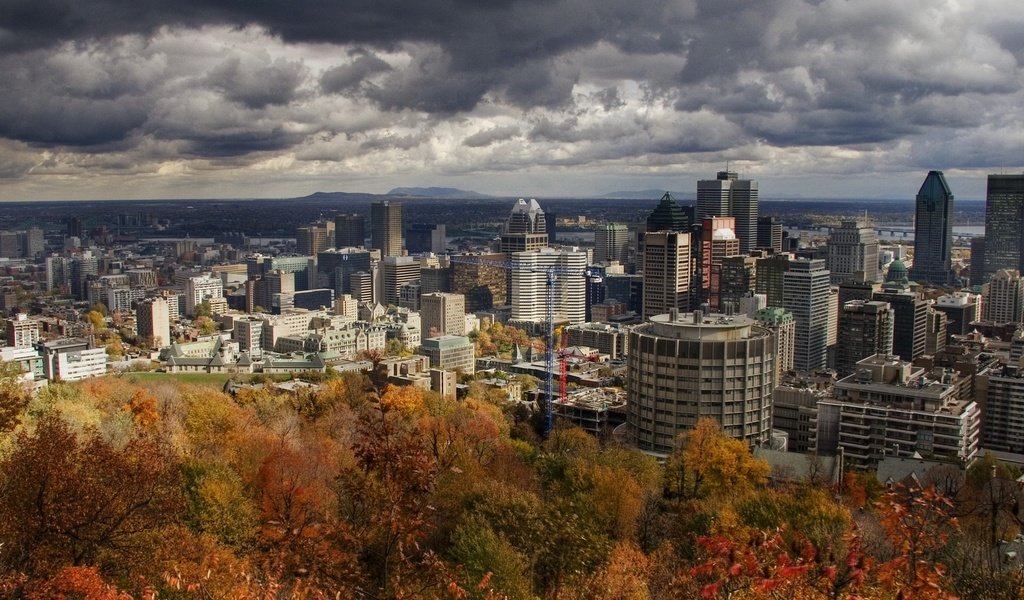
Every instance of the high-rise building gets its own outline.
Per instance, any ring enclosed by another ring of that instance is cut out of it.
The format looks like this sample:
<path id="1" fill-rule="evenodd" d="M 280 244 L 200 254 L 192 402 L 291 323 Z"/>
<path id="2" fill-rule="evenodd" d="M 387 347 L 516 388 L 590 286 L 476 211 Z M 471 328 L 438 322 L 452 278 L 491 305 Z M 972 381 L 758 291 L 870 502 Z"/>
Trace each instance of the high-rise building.
<path id="1" fill-rule="evenodd" d="M 336 296 L 347 293 L 354 293 L 350 280 L 351 275 L 357 272 L 369 272 L 371 265 L 371 256 L 368 250 L 352 247 L 326 250 L 317 255 L 317 267 L 319 284 L 335 291 Z"/>
<path id="2" fill-rule="evenodd" d="M 513 321 L 543 323 L 547 321 L 548 300 L 547 291 L 547 268 L 554 268 L 560 271 L 570 273 L 557 275 L 554 281 L 553 314 L 556 321 L 567 321 L 571 324 L 585 322 L 586 280 L 583 273 L 587 265 L 587 253 L 576 250 L 558 250 L 546 247 L 539 250 L 513 253 L 513 261 L 519 264 L 521 268 L 511 270 L 512 307 L 511 316 Z"/>
<path id="3" fill-rule="evenodd" d="M 877 235 L 873 227 L 864 222 L 852 221 L 843 221 L 840 227 L 834 230 L 828 244 L 828 267 L 831 273 L 832 283 L 838 284 L 854 276 L 855 272 L 862 271 L 866 280 L 872 282 L 880 280 L 878 251 L 879 247 Z"/>
<path id="4" fill-rule="evenodd" d="M 710 217 L 721 217 L 730 216 L 735 218 L 735 233 L 740 242 L 740 251 L 746 254 L 757 246 L 758 200 L 758 182 L 754 180 L 740 180 L 735 172 L 723 171 L 717 173 L 717 178 L 713 180 L 698 180 L 696 214 L 696 218 L 700 221 Z"/>
<path id="5" fill-rule="evenodd" d="M 984 268 L 980 278 L 974 277 L 977 282 L 988 281 L 999 269 L 1013 269 L 1024 272 L 1024 174 L 1008 175 L 999 175 L 993 174 L 988 176 L 986 208 Z"/>
<path id="6" fill-rule="evenodd" d="M 420 263 L 410 256 L 389 256 L 384 257 L 381 262 L 381 267 L 383 274 L 383 304 L 399 306 L 402 285 L 419 280 L 420 272 Z"/>
<path id="7" fill-rule="evenodd" d="M 739 312 L 741 298 L 747 297 L 756 290 L 756 268 L 757 258 L 749 255 L 724 256 L 721 263 L 720 294 L 719 302 L 723 312 Z"/>
<path id="8" fill-rule="evenodd" d="M 452 335 L 461 336 L 466 334 L 466 321 L 465 298 L 462 294 L 444 293 L 421 294 L 420 303 L 421 328 L 425 337 L 436 337 L 444 335 Z"/>
<path id="9" fill-rule="evenodd" d="M 740 254 L 740 242 L 735 231 L 735 217 L 708 217 L 703 219 L 701 231 L 700 264 L 701 264 L 700 295 L 701 301 L 709 304 L 714 311 L 719 311 L 719 299 L 721 288 L 721 272 L 723 259 L 728 256 L 735 256 Z"/>
<path id="10" fill-rule="evenodd" d="M 595 231 L 595 241 L 594 262 L 599 263 L 616 261 L 624 265 L 629 261 L 629 232 L 627 226 L 618 222 L 599 225 Z"/>
<path id="11" fill-rule="evenodd" d="M 936 310 L 931 305 L 927 311 L 926 320 L 926 332 L 925 355 L 934 356 L 944 351 L 948 336 L 947 329 L 947 316 L 943 311 Z"/>
<path id="12" fill-rule="evenodd" d="M 836 352 L 836 370 L 839 377 L 844 377 L 853 373 L 859 361 L 876 354 L 888 355 L 892 353 L 894 322 L 894 314 L 888 302 L 857 300 L 853 300 L 844 304 L 839 315 L 839 324 L 838 341 Z"/>
<path id="13" fill-rule="evenodd" d="M 789 263 L 793 260 L 793 255 L 788 253 L 781 253 L 757 259 L 755 267 L 756 283 L 756 293 L 765 294 L 768 307 L 784 307 L 784 276 L 789 267 Z"/>
<path id="14" fill-rule="evenodd" d="M 527 200 L 520 198 L 515 203 L 507 220 L 502 229 L 500 240 L 500 251 L 510 257 L 512 253 L 530 251 L 549 246 L 549 242 L 546 215 L 535 199 Z"/>
<path id="15" fill-rule="evenodd" d="M 89 279 L 95 277 L 98 273 L 99 263 L 97 258 L 93 256 L 88 251 L 74 258 L 71 263 L 70 276 L 70 290 L 73 297 L 77 300 L 83 300 L 88 298 L 88 287 Z"/>
<path id="16" fill-rule="evenodd" d="M 365 219 L 363 215 L 359 214 L 338 214 L 335 218 L 335 244 L 336 248 L 356 247 L 361 247 L 365 246 Z"/>
<path id="17" fill-rule="evenodd" d="M 952 278 L 951 258 L 954 197 L 941 171 L 930 171 L 916 196 L 914 259 L 910 275 L 913 280 L 939 286 L 947 286 Z"/>
<path id="18" fill-rule="evenodd" d="M 650 232 L 659 231 L 680 231 L 687 232 L 693 224 L 692 215 L 688 215 L 686 211 L 666 192 L 655 209 L 648 217 L 646 223 L 646 231 Z"/>
<path id="19" fill-rule="evenodd" d="M 335 228 L 334 222 L 320 222 L 297 228 L 296 233 L 296 248 L 298 254 L 306 256 L 314 256 L 323 251 L 331 247 L 331 236 Z"/>
<path id="20" fill-rule="evenodd" d="M 690 233 L 667 231 L 649 231 L 644 235 L 645 245 L 643 271 L 643 308 L 642 315 L 645 319 L 651 316 L 675 310 L 686 311 L 689 307 L 691 284 Z"/>
<path id="21" fill-rule="evenodd" d="M 29 318 L 25 313 L 18 313 L 13 317 L 6 319 L 6 335 L 7 345 L 16 348 L 30 348 L 40 339 L 40 327 L 38 322 Z"/>
<path id="22" fill-rule="evenodd" d="M 788 268 L 783 275 L 783 307 L 793 314 L 795 321 L 794 369 L 801 371 L 811 371 L 825 368 L 827 364 L 827 349 L 830 289 L 830 274 L 825 265 L 825 261 L 820 259 L 795 259 L 788 262 Z"/>
<path id="23" fill-rule="evenodd" d="M 777 217 L 771 216 L 758 217 L 757 232 L 757 239 L 756 248 L 763 249 L 776 253 L 782 252 L 783 228 L 781 221 Z"/>
<path id="24" fill-rule="evenodd" d="M 466 262 L 453 260 L 451 266 L 451 290 L 455 293 L 463 294 L 466 299 L 466 311 L 471 312 L 487 310 L 505 303 L 508 293 L 508 283 L 505 270 L 498 266 L 506 257 L 502 254 L 469 255 Z M 472 262 L 476 260 L 483 262 Z"/>
<path id="25" fill-rule="evenodd" d="M 999 269 L 987 285 L 986 290 L 983 294 L 982 309 L 984 321 L 1000 323 L 1021 323 L 1024 317 L 1024 279 L 1016 269 Z"/>
<path id="26" fill-rule="evenodd" d="M 402 204 L 390 201 L 380 201 L 371 204 L 371 236 L 372 248 L 381 250 L 383 256 L 399 256 L 402 252 Z"/>
<path id="27" fill-rule="evenodd" d="M 628 434 L 633 444 L 643 451 L 666 455 L 673 451 L 675 436 L 693 428 L 701 417 L 715 418 L 721 425 L 725 434 L 753 446 L 768 442 L 770 437 L 773 387 L 775 379 L 775 344 L 771 332 L 748 317 L 714 314 L 673 312 L 652 316 L 648 322 L 633 328 L 629 334 L 627 413 Z"/>
<path id="28" fill-rule="evenodd" d="M 136 325 L 139 339 L 148 341 L 151 348 L 161 348 L 171 343 L 170 330 L 170 316 L 167 299 L 162 297 L 156 297 L 139 302 L 136 307 Z"/>
<path id="29" fill-rule="evenodd" d="M 928 302 L 923 299 L 916 293 L 907 288 L 886 284 L 881 292 L 873 294 L 873 300 L 888 302 L 894 312 L 894 327 L 892 353 L 908 363 L 925 354 L 926 346 Z"/>
<path id="30" fill-rule="evenodd" d="M 446 228 L 445 224 L 413 223 L 406 229 L 406 249 L 409 254 L 417 254 L 428 253 L 443 254 L 446 249 Z"/>
<path id="31" fill-rule="evenodd" d="M 987 280 L 984 278 L 985 270 L 985 253 L 986 241 L 984 236 L 974 236 L 970 242 L 970 257 L 971 259 L 969 271 L 970 275 L 970 283 L 973 285 L 982 283 Z"/>
<path id="32" fill-rule="evenodd" d="M 791 312 L 779 307 L 767 307 L 754 312 L 753 318 L 762 326 L 770 330 L 774 336 L 775 344 L 777 374 L 776 385 L 781 381 L 781 374 L 794 369 L 795 329 L 795 320 Z"/>

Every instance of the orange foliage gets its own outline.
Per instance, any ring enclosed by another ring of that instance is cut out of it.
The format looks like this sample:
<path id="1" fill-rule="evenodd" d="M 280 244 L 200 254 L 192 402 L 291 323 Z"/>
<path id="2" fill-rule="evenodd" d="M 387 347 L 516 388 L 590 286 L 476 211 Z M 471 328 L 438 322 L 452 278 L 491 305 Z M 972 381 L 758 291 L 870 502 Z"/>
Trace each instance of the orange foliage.
<path id="1" fill-rule="evenodd" d="M 116 587 L 105 582 L 94 567 L 82 567 L 76 566 L 62 568 L 49 578 L 39 581 L 29 583 L 25 588 L 24 596 L 25 600 L 131 600 L 131 595 L 118 591 Z"/>
<path id="2" fill-rule="evenodd" d="M 418 410 L 423 407 L 423 394 L 421 390 L 414 386 L 397 386 L 390 384 L 385 386 L 383 394 L 380 401 L 382 406 L 389 410 L 396 410 L 404 414 L 408 414 Z"/>
<path id="3" fill-rule="evenodd" d="M 128 403 L 123 408 L 127 411 L 132 413 L 134 422 L 138 425 L 144 428 L 148 428 L 152 427 L 158 423 L 161 418 L 157 409 L 157 402 L 156 398 L 142 389 L 136 389 Z"/>

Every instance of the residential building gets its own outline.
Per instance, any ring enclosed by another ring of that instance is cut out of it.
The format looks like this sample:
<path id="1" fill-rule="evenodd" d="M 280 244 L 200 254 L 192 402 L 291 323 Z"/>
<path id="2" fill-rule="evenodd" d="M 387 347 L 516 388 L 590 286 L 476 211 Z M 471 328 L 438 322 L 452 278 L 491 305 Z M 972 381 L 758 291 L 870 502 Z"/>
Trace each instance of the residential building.
<path id="1" fill-rule="evenodd" d="M 983 421 L 981 442 L 984 449 L 1020 454 L 1024 454 L 1024 367 L 1019 364 L 997 364 L 986 367 L 975 378 L 975 399 L 981 407 Z"/>
<path id="2" fill-rule="evenodd" d="M 982 311 L 982 320 L 999 323 L 1020 323 L 1024 318 L 1024 279 L 1016 269 L 1000 269 L 994 275 L 983 292 Z"/>
<path id="3" fill-rule="evenodd" d="M 753 319 L 761 326 L 772 332 L 775 343 L 776 366 L 778 376 L 794 369 L 795 335 L 796 328 L 795 319 L 792 313 L 780 307 L 766 307 L 753 313 Z"/>
<path id="4" fill-rule="evenodd" d="M 172 340 L 170 334 L 170 313 L 167 299 L 162 297 L 157 297 L 140 301 L 136 306 L 136 326 L 138 337 L 151 348 L 161 348 L 170 344 Z"/>
<path id="5" fill-rule="evenodd" d="M 821 400 L 818 405 L 818 452 L 833 452 L 842 447 L 847 464 L 855 468 L 871 468 L 885 456 L 911 456 L 917 454 L 923 457 L 957 462 L 965 467 L 970 465 L 977 456 L 981 435 L 981 410 L 972 397 L 966 400 L 959 398 L 955 374 L 948 370 L 931 374 L 924 369 L 892 356 L 875 355 L 859 361 L 855 373 L 835 383 L 834 398 Z"/>
<path id="6" fill-rule="evenodd" d="M 583 323 L 566 327 L 562 330 L 567 336 L 569 346 L 584 346 L 597 349 L 600 353 L 608 356 L 610 360 L 616 360 L 624 358 L 627 350 L 628 334 L 629 328 L 621 326 L 602 323 Z"/>
<path id="7" fill-rule="evenodd" d="M 196 277 L 189 277 L 185 283 L 185 291 L 186 313 L 189 317 L 194 317 L 196 313 L 196 307 L 209 298 L 223 298 L 223 285 L 221 279 L 208 275 L 204 275 Z"/>
<path id="8" fill-rule="evenodd" d="M 29 319 L 27 315 L 23 313 L 19 313 L 12 317 L 6 320 L 6 342 L 8 346 L 19 348 L 32 348 L 40 338 L 40 327 L 38 321 Z"/>
<path id="9" fill-rule="evenodd" d="M 910 276 L 915 281 L 942 287 L 948 285 L 952 279 L 952 236 L 954 197 L 941 171 L 930 171 L 916 196 L 914 258 Z"/>

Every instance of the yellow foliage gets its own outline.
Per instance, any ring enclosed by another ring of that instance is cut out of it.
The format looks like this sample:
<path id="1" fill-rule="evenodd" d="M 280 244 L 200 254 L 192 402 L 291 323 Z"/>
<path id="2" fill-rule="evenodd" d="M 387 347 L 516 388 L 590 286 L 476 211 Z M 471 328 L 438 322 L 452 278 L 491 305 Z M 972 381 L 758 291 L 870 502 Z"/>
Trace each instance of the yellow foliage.
<path id="1" fill-rule="evenodd" d="M 414 386 L 397 386 L 388 384 L 385 389 L 380 401 L 382 406 L 390 410 L 395 410 L 404 414 L 410 414 L 421 409 L 424 405 L 423 392 Z"/>

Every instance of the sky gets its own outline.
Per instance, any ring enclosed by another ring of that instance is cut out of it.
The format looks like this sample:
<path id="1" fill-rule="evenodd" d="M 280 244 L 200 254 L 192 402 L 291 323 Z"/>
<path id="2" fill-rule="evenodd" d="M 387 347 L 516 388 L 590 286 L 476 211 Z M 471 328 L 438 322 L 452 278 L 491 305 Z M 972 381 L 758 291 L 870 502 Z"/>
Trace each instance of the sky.
<path id="1" fill-rule="evenodd" d="M 72 0 L 0 0 L 0 200 L 133 198 L 292 197 L 319 191 L 384 192 L 398 186 L 448 186 L 497 195 L 580 196 L 638 189 L 690 190 L 726 166 L 760 182 L 761 197 L 913 197 L 929 169 L 943 170 L 957 198 L 983 198 L 987 173 L 1024 171 L 1024 2 L 1017 0 Z"/>

